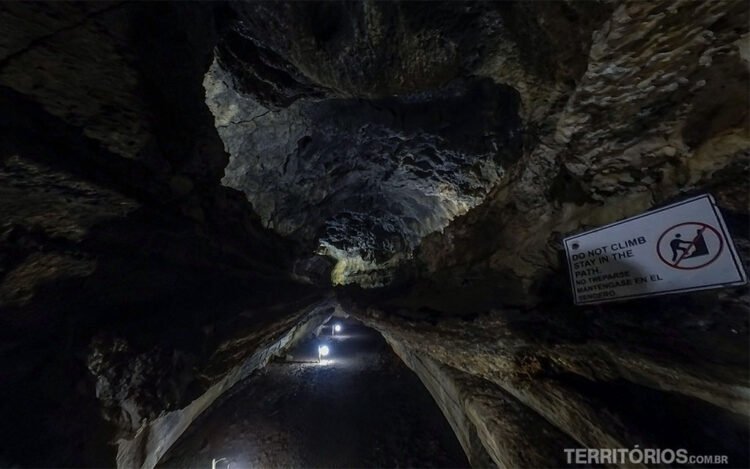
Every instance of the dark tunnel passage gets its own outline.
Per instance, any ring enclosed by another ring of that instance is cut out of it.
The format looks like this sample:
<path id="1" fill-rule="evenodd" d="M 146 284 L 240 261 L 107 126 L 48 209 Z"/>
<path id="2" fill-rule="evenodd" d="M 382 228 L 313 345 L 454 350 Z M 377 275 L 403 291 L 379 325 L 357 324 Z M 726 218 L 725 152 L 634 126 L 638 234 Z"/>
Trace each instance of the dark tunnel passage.
<path id="1" fill-rule="evenodd" d="M 335 318 L 323 326 L 319 336 L 311 335 L 256 374 L 239 384 L 209 411 L 203 414 L 163 458 L 158 467 L 171 468 L 209 468 L 214 459 L 226 458 L 218 467 L 244 468 L 249 467 L 469 467 L 466 458 L 448 423 L 416 375 L 403 364 L 377 332 L 352 319 Z M 318 362 L 318 346 L 330 347 L 330 353 Z M 341 324 L 341 331 L 331 336 L 331 326 Z"/>
<path id="2" fill-rule="evenodd" d="M 0 467 L 116 467 L 120 469 L 286 467 L 750 467 L 750 186 L 750 5 L 747 1 L 605 0 L 462 2 L 293 1 L 31 2 L 0 1 Z"/>

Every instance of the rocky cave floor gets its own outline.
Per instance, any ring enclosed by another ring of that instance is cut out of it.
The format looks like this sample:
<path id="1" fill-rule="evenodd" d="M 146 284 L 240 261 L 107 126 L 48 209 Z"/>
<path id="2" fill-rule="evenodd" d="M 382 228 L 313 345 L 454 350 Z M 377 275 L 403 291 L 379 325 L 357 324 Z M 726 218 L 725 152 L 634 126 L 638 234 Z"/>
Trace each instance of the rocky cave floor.
<path id="1" fill-rule="evenodd" d="M 394 353 L 379 333 L 352 319 L 339 321 L 343 326 L 342 333 L 331 338 L 329 325 L 324 326 L 319 337 L 312 336 L 298 345 L 286 355 L 242 382 L 194 424 L 164 458 L 160 468 L 210 468 L 213 459 L 228 458 L 216 465 L 222 469 L 229 462 L 232 469 L 251 467 L 469 467 L 468 462 L 453 432 L 425 387 Z M 317 345 L 322 342 L 329 343 L 331 354 L 321 364 L 317 360 Z"/>

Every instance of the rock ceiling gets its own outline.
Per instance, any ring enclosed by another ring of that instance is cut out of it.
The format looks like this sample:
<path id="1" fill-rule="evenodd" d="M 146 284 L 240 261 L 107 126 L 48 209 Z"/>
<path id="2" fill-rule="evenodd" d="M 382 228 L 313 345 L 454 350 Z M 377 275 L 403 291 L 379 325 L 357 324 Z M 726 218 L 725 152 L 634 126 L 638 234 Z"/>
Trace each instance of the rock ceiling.
<path id="1" fill-rule="evenodd" d="M 521 116 L 520 92 L 488 76 L 486 69 L 499 66 L 520 70 L 526 80 L 553 81 L 556 70 L 549 57 L 519 55 L 519 41 L 551 41 L 539 26 L 520 30 L 535 12 L 504 4 L 464 5 L 457 17 L 454 8 L 443 4 L 427 11 L 412 4 L 286 4 L 281 7 L 250 3 L 236 9 L 238 20 L 218 47 L 215 60 L 204 81 L 208 105 L 230 158 L 222 184 L 243 191 L 266 226 L 336 261 L 331 277 L 334 284 L 356 283 L 370 287 L 388 284 L 426 235 L 442 231 L 451 221 L 483 202 L 489 191 L 505 178 L 507 168 L 517 162 L 523 151 L 524 132 Z"/>

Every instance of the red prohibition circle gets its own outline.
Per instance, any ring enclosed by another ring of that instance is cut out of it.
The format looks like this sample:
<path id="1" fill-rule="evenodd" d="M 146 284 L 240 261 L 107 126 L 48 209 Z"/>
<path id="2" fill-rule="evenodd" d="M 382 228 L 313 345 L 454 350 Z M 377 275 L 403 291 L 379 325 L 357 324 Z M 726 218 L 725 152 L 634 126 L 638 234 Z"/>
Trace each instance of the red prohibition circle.
<path id="1" fill-rule="evenodd" d="M 685 222 L 673 226 L 664 231 L 664 232 L 659 238 L 656 244 L 656 252 L 661 261 L 673 268 L 683 270 L 693 270 L 702 268 L 714 262 L 720 255 L 723 249 L 723 239 L 719 232 L 714 228 L 707 224 L 699 222 Z M 661 242 L 665 235 L 675 228 L 685 225 L 696 225 L 704 227 L 712 231 L 717 237 L 719 241 L 719 248 L 714 256 L 707 262 L 698 266 L 688 267 L 682 267 L 669 263 L 662 255 L 659 248 L 661 244 Z"/>

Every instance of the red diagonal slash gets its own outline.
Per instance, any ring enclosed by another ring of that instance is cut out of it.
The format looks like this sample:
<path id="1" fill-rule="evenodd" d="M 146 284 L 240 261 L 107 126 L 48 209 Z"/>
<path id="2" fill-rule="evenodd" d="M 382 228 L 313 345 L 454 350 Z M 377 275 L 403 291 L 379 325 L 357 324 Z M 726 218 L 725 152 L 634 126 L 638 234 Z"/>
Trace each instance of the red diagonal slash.
<path id="1" fill-rule="evenodd" d="M 688 253 L 690 250 L 694 245 L 696 241 L 700 236 L 706 228 L 706 226 L 703 226 L 703 227 L 699 229 L 697 234 L 686 249 L 678 259 L 673 265 L 676 266 L 681 262 Z"/>

